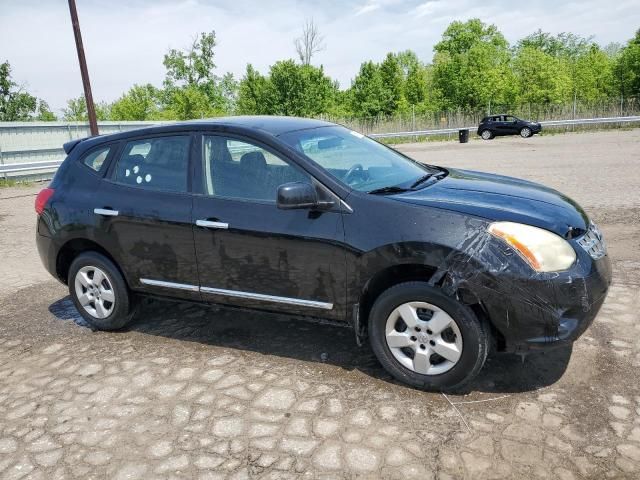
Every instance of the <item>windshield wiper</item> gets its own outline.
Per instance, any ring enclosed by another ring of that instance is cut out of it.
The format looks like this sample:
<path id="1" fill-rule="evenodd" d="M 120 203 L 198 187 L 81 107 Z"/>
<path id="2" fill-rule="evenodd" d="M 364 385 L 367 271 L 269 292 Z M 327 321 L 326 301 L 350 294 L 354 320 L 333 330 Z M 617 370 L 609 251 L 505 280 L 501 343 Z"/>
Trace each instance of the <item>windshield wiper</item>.
<path id="1" fill-rule="evenodd" d="M 443 170 L 435 173 L 430 173 L 423 176 L 418 179 L 412 184 L 410 188 L 413 189 L 419 185 L 432 178 L 434 178 L 438 180 L 447 175 L 447 171 Z"/>
<path id="2" fill-rule="evenodd" d="M 366 193 L 373 194 L 387 194 L 400 193 L 408 191 L 410 189 L 400 187 L 398 186 L 387 186 L 381 188 L 375 189 L 368 192 Z"/>
<path id="3" fill-rule="evenodd" d="M 409 188 L 412 189 L 431 178 L 437 174 L 431 173 L 429 173 L 417 179 Z"/>

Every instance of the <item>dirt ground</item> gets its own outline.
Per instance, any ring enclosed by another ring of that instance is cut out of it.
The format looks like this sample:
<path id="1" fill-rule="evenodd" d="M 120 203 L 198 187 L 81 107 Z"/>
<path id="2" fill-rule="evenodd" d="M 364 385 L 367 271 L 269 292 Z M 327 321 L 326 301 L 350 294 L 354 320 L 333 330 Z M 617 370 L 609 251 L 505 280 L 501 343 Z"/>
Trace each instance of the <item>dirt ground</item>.
<path id="1" fill-rule="evenodd" d="M 605 233 L 614 267 L 614 283 L 604 307 L 592 326 L 571 350 L 558 350 L 521 358 L 509 355 L 492 356 L 467 395 L 446 395 L 416 391 L 393 381 L 380 367 L 368 346 L 357 348 L 350 329 L 309 323 L 290 318 L 155 301 L 147 303 L 127 331 L 116 333 L 93 332 L 83 324 L 68 297 L 67 290 L 44 272 L 35 249 L 33 200 L 39 187 L 0 188 L 0 479 L 113 478 L 321 478 L 475 479 L 480 478 L 640 478 L 640 168 L 640 130 L 475 141 L 465 144 L 449 142 L 402 145 L 397 148 L 420 161 L 521 177 L 554 186 L 580 203 Z"/>

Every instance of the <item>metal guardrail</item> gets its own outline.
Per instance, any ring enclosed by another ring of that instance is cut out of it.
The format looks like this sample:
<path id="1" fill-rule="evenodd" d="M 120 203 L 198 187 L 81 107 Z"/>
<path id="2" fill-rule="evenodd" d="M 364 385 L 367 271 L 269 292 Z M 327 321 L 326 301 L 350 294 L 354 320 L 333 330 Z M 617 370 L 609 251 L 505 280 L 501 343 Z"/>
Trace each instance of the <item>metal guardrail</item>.
<path id="1" fill-rule="evenodd" d="M 561 126 L 580 125 L 599 124 L 622 123 L 629 123 L 640 122 L 640 116 L 627 116 L 623 117 L 610 117 L 585 119 L 557 120 L 545 121 L 539 122 L 544 126 Z M 468 130 L 472 133 L 477 131 L 477 126 L 471 127 L 462 127 L 442 129 L 411 131 L 388 133 L 375 133 L 367 135 L 373 138 L 386 138 L 411 137 L 446 135 L 456 133 L 460 130 Z"/>
<path id="2" fill-rule="evenodd" d="M 25 172 L 48 170 L 52 172 L 62 163 L 63 159 L 58 160 L 26 162 L 20 163 L 3 163 L 3 156 L 50 154 L 60 154 L 64 158 L 64 152 L 62 148 L 45 148 L 41 149 L 36 149 L 13 151 L 4 151 L 0 150 L 0 175 L 6 176 L 8 174 L 18 174 Z M 640 123 L 640 116 L 626 116 L 624 117 L 611 117 L 567 120 L 555 120 L 539 122 L 544 126 L 550 127 L 578 125 L 628 123 Z M 466 129 L 472 132 L 477 132 L 477 126 L 471 127 L 460 127 L 454 128 L 399 132 L 389 133 L 375 133 L 367 135 L 373 138 L 386 138 L 413 137 L 447 135 L 456 133 L 460 130 Z M 139 127 L 152 125 L 154 122 L 141 122 Z M 9 128 L 9 125 L 0 125 L 0 129 L 4 127 Z M 37 124 L 31 124 L 35 127 L 40 127 L 43 125 Z M 26 126 L 29 124 L 22 123 L 21 126 Z"/>

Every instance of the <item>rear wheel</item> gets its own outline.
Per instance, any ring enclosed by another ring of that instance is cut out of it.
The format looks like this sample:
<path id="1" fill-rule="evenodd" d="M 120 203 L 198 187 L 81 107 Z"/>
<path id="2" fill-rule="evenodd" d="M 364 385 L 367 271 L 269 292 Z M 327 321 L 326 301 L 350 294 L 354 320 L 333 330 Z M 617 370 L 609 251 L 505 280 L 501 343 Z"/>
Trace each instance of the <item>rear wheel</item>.
<path id="1" fill-rule="evenodd" d="M 520 134 L 522 138 L 528 138 L 532 136 L 532 132 L 530 128 L 528 127 L 524 127 L 520 130 Z"/>
<path id="2" fill-rule="evenodd" d="M 481 133 L 481 138 L 484 140 L 489 140 L 493 138 L 494 137 L 493 133 L 489 130 L 483 130 Z"/>
<path id="3" fill-rule="evenodd" d="M 85 252 L 76 257 L 70 266 L 68 280 L 69 292 L 76 307 L 84 319 L 95 328 L 101 330 L 117 330 L 122 328 L 131 320 L 131 304 L 126 282 L 117 268 L 108 258 L 96 252 Z"/>
<path id="4" fill-rule="evenodd" d="M 394 286 L 382 293 L 373 306 L 369 318 L 369 336 L 372 348 L 384 368 L 398 380 L 422 389 L 447 391 L 460 389 L 478 374 L 485 361 L 489 347 L 489 338 L 482 324 L 469 307 L 446 295 L 436 288 L 422 282 L 408 282 Z"/>

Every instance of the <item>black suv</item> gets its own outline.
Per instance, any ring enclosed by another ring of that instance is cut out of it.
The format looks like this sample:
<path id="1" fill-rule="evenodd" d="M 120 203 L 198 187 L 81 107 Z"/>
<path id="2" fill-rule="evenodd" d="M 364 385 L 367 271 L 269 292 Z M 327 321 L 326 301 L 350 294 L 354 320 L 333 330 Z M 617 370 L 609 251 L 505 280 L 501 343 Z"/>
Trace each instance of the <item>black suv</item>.
<path id="1" fill-rule="evenodd" d="M 528 138 L 535 134 L 540 133 L 542 129 L 542 125 L 540 123 L 523 120 L 511 115 L 493 115 L 483 118 L 478 128 L 477 132 L 484 140 L 488 140 L 492 139 L 496 136 L 513 135 L 519 135 L 524 138 Z"/>
<path id="2" fill-rule="evenodd" d="M 152 295 L 348 322 L 359 340 L 367 336 L 380 362 L 396 379 L 426 389 L 454 389 L 478 374 L 490 348 L 516 353 L 573 342 L 589 325 L 605 300 L 611 277 L 609 261 L 600 232 L 576 203 L 552 189 L 514 178 L 420 164 L 398 152 L 347 128 L 316 120 L 276 117 L 236 117 L 161 126 L 65 143 L 68 155 L 50 185 L 36 197 L 38 251 L 47 270 L 67 286 L 80 314 L 97 329 L 114 330 L 126 326 L 139 295 Z"/>

